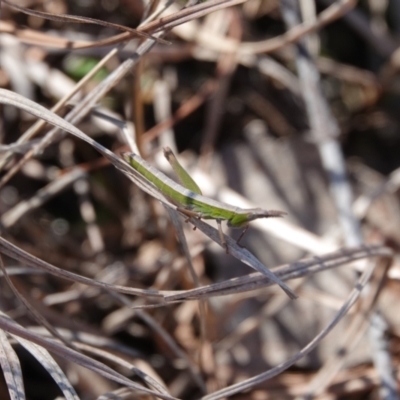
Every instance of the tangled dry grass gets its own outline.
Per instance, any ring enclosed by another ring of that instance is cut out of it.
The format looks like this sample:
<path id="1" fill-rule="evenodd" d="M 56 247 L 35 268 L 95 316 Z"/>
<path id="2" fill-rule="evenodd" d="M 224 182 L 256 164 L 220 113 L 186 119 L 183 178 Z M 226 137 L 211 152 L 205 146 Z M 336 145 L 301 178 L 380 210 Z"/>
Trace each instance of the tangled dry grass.
<path id="1" fill-rule="evenodd" d="M 340 0 L 212 0 L 182 4 L 158 1 L 83 2 L 59 0 L 48 2 L 2 0 L 0 28 L 0 97 L 2 121 L 0 156 L 0 271 L 0 364 L 4 379 L 0 380 L 0 399 L 224 399 L 398 399 L 400 321 L 397 308 L 400 273 L 399 254 L 400 242 L 398 80 L 399 56 L 400 2 Z M 121 159 L 121 151 L 136 151 L 163 172 L 170 173 L 160 149 L 171 146 L 207 196 L 245 208 L 260 207 L 287 211 L 287 218 L 254 220 L 240 247 L 235 240 L 241 233 L 227 232 L 228 255 L 213 222 L 184 217 L 168 198 Z M 281 281 L 290 287 L 281 291 Z"/>

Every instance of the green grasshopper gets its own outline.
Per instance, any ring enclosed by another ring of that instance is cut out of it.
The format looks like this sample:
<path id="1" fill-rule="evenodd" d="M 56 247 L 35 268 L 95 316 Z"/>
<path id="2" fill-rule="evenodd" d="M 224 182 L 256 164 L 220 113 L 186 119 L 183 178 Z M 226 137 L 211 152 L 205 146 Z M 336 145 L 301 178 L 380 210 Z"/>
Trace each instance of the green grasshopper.
<path id="1" fill-rule="evenodd" d="M 211 199 L 203 196 L 198 186 L 186 171 L 179 163 L 172 151 L 168 147 L 164 149 L 164 154 L 174 170 L 182 184 L 180 185 L 162 173 L 136 154 L 132 153 L 124 153 L 123 157 L 137 172 L 149 181 L 177 206 L 178 210 L 189 218 L 193 217 L 201 219 L 212 219 L 216 220 L 222 245 L 228 254 L 228 247 L 222 231 L 221 221 L 227 221 L 228 227 L 244 229 L 237 241 L 238 245 L 241 239 L 248 228 L 250 222 L 256 219 L 262 218 L 281 217 L 288 213 L 276 210 L 266 210 L 259 208 L 244 209 Z"/>
<path id="2" fill-rule="evenodd" d="M 190 216 L 201 218 L 204 213 L 204 209 L 213 208 L 230 211 L 230 216 L 223 218 L 220 216 L 214 217 L 207 214 L 204 218 L 217 218 L 219 225 L 222 218 L 237 224 L 236 220 L 231 218 L 236 216 L 240 213 L 248 213 L 252 210 L 244 210 L 210 200 L 196 193 L 177 184 L 142 160 L 139 156 L 134 155 L 125 154 L 124 158 L 129 164 L 133 165 L 137 173 L 143 177 L 147 181 L 153 182 L 154 188 L 164 193 L 168 197 L 181 209 L 183 213 L 191 213 Z M 109 150 L 98 143 L 89 137 L 69 122 L 39 105 L 21 96 L 4 89 L 0 89 L 0 103 L 12 104 L 64 130 L 85 141 L 95 148 L 115 166 L 129 176 L 133 172 L 126 168 L 129 166 Z M 290 288 L 275 275 L 265 267 L 258 265 L 258 269 L 252 261 L 251 266 L 277 284 L 293 299 L 297 297 Z M 192 211 L 190 203 L 195 207 L 200 208 L 200 212 Z M 279 214 L 273 216 L 283 216 L 284 212 L 275 212 Z M 188 197 L 190 201 L 185 206 L 185 198 Z M 256 218 L 266 217 L 274 215 L 263 215 Z M 178 200 L 183 197 L 183 204 Z M 247 218 L 246 224 L 252 219 Z M 264 214 L 269 212 L 261 210 Z M 157 189 L 159 187 L 163 187 L 165 189 Z M 195 206 L 195 202 L 200 205 Z"/>

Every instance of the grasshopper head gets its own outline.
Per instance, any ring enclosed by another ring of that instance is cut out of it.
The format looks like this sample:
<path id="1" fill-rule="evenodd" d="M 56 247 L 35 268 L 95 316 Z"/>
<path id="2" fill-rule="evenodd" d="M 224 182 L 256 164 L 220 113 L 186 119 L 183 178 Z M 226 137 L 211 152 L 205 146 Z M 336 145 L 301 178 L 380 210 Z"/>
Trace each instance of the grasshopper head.
<path id="1" fill-rule="evenodd" d="M 245 227 L 250 221 L 261 218 L 265 218 L 282 217 L 288 213 L 276 210 L 266 210 L 259 208 L 254 208 L 252 209 L 247 209 L 237 213 L 230 219 L 227 221 L 228 227 L 239 228 Z"/>

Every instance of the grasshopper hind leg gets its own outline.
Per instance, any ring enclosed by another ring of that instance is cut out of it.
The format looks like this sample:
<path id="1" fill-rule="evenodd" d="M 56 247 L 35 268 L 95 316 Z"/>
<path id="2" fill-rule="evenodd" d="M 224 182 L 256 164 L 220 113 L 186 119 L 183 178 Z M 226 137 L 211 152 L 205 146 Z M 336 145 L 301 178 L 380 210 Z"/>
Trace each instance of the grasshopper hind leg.
<path id="1" fill-rule="evenodd" d="M 218 226 L 218 231 L 222 247 L 225 249 L 227 255 L 228 254 L 229 254 L 228 246 L 226 241 L 225 238 L 222 228 L 221 220 L 217 219 L 216 221 Z"/>
<path id="2" fill-rule="evenodd" d="M 240 244 L 240 240 L 241 240 L 247 231 L 249 227 L 249 223 L 248 225 L 247 223 L 239 237 L 236 241 L 236 244 L 242 247 Z"/>
<path id="3" fill-rule="evenodd" d="M 185 221 L 183 222 L 187 223 L 190 219 L 191 218 L 196 218 L 200 220 L 202 217 L 203 216 L 199 213 L 195 211 L 188 210 L 182 207 L 177 207 L 177 210 L 186 216 Z M 194 225 L 193 230 L 196 230 L 196 226 L 195 227 Z"/>

